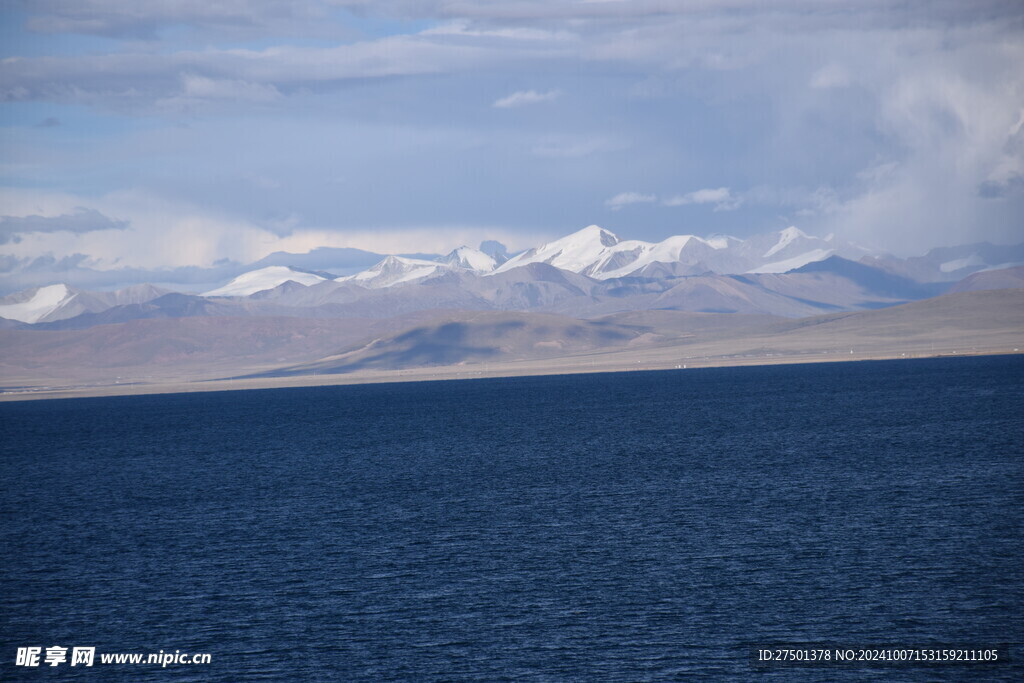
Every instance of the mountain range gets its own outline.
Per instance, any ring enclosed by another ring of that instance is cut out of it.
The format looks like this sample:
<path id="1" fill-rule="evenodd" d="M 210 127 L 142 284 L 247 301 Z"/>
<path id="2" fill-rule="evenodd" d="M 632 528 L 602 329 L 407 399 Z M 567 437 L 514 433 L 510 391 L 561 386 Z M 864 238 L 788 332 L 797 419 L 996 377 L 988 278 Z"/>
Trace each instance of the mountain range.
<path id="1" fill-rule="evenodd" d="M 656 243 L 622 239 L 598 226 L 590 226 L 564 237 L 510 256 L 498 243 L 486 243 L 479 249 L 463 246 L 445 255 L 387 255 L 363 271 L 338 275 L 330 265 L 330 249 L 290 265 L 287 254 L 274 254 L 240 275 L 201 294 L 177 292 L 147 284 L 110 292 L 84 291 L 58 282 L 0 298 L 0 325 L 5 383 L 55 380 L 69 373 L 97 381 L 119 368 L 141 372 L 149 366 L 163 366 L 168 377 L 185 367 L 192 376 L 282 376 L 326 372 L 357 372 L 390 368 L 491 362 L 495 359 L 541 360 L 677 344 L 684 338 L 735 340 L 783 319 L 812 320 L 834 314 L 898 307 L 916 301 L 995 290 L 1017 292 L 1001 299 L 985 299 L 987 306 L 1020 304 L 1024 275 L 1024 245 L 998 247 L 985 243 L 935 249 L 920 257 L 901 259 L 830 237 L 822 239 L 791 228 L 742 240 L 727 236 L 675 236 Z M 97 366 L 86 357 L 102 358 L 104 345 L 123 351 Z M 232 342 L 249 355 L 217 352 Z M 665 324 L 672 328 L 685 319 L 684 332 L 666 332 Z M 68 366 L 64 358 L 79 358 L 80 370 Z"/>
<path id="2" fill-rule="evenodd" d="M 875 308 L 937 295 L 971 273 L 1001 269 L 1024 263 L 1024 245 L 1001 247 L 983 244 L 933 250 L 923 257 L 900 259 L 837 240 L 810 236 L 793 227 L 744 240 L 726 236 L 678 235 L 657 243 L 623 239 L 597 226 L 589 226 L 570 235 L 508 257 L 500 249 L 489 253 L 466 246 L 434 258 L 387 255 L 369 269 L 339 277 L 326 270 L 283 265 L 284 254 L 260 261 L 256 267 L 201 295 L 178 293 L 144 284 L 112 292 L 87 292 L 60 283 L 26 290 L 0 300 L 0 319 L 5 327 L 58 323 L 78 327 L 142 318 L 205 315 L 279 315 L 303 317 L 385 317 L 426 309 L 513 310 L 570 313 L 585 317 L 629 310 L 666 309 L 706 312 L 757 313 L 795 317 L 830 311 Z"/>

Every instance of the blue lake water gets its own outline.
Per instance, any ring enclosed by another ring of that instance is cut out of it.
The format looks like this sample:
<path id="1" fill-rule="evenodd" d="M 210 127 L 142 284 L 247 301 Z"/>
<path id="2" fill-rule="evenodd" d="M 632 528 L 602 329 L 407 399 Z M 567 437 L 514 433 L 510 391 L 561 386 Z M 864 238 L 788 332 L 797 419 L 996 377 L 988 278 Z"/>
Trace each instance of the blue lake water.
<path id="1" fill-rule="evenodd" d="M 1021 680 L 1024 661 L 981 668 L 751 669 L 748 645 L 801 641 L 851 645 L 1024 642 L 1024 358 L 1018 356 L 715 369 L 0 403 L 0 564 L 0 677 L 4 680 L 670 680 L 690 676 L 731 680 Z M 98 652 L 209 652 L 211 665 L 15 667 L 17 646 L 96 646 Z"/>

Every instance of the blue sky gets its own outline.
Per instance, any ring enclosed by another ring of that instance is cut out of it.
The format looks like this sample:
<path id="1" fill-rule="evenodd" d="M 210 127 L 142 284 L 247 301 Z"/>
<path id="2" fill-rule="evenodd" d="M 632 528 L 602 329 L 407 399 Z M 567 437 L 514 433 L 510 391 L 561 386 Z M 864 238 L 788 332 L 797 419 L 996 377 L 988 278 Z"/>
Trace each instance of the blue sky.
<path id="1" fill-rule="evenodd" d="M 795 225 L 812 234 L 836 233 L 846 239 L 909 256 L 933 247 L 974 241 L 1019 242 L 1024 231 L 1024 7 L 1020 2 L 831 2 L 827 0 L 610 1 L 350 0 L 148 0 L 35 0 L 4 3 L 0 18 L 0 275 L 7 283 L 38 284 L 69 269 L 156 271 L 254 261 L 271 252 L 348 246 L 380 252 L 439 252 L 493 238 L 520 249 L 596 222 L 626 238 L 658 240 L 673 234 L 726 233 L 741 237 Z"/>

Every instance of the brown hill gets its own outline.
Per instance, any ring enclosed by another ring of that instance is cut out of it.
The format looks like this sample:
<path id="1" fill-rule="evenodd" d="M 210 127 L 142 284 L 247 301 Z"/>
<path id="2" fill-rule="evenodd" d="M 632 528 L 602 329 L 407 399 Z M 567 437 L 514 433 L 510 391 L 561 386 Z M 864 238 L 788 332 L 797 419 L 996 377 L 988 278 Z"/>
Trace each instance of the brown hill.
<path id="1" fill-rule="evenodd" d="M 1024 288 L 1024 265 L 1010 268 L 988 271 L 983 271 L 970 275 L 954 285 L 950 288 L 949 293 L 1003 289 L 1017 289 Z"/>

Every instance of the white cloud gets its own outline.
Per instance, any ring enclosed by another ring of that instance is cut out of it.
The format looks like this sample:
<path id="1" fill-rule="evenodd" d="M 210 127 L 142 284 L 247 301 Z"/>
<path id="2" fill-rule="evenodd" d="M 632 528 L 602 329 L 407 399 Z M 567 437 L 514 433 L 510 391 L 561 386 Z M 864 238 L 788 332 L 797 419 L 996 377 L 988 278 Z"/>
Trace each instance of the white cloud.
<path id="1" fill-rule="evenodd" d="M 634 192 L 622 192 L 605 201 L 605 205 L 614 211 L 619 210 L 625 206 L 638 203 L 652 203 L 656 201 L 656 196 L 652 194 L 645 194 Z"/>
<path id="2" fill-rule="evenodd" d="M 666 206 L 679 206 L 695 204 L 714 204 L 714 211 L 723 211 L 734 210 L 742 203 L 742 199 L 733 195 L 728 187 L 710 188 L 697 190 L 683 195 L 678 195 L 668 198 L 662 203 Z"/>
<path id="3" fill-rule="evenodd" d="M 1024 169 L 1024 136 L 1019 136 L 1020 104 L 1024 95 L 1024 78 L 1015 66 L 1024 60 L 1024 45 L 1005 36 L 1003 40 L 964 41 L 937 52 L 926 52 L 904 57 L 899 70 L 877 80 L 878 130 L 899 142 L 886 158 L 880 159 L 857 175 L 855 193 L 835 205 L 822 222 L 822 230 L 911 255 L 931 246 L 979 241 L 1018 242 L 1021 198 L 1010 195 L 1013 174 Z M 879 45 L 880 52 L 900 54 L 905 48 L 902 42 L 897 45 Z"/>
<path id="4" fill-rule="evenodd" d="M 182 77 L 181 93 L 169 97 L 158 99 L 155 103 L 157 107 L 171 111 L 189 111 L 198 106 L 213 103 L 236 103 L 253 105 L 274 102 L 282 97 L 280 91 L 272 84 L 264 84 L 241 80 L 214 79 L 192 74 L 187 74 Z"/>
<path id="5" fill-rule="evenodd" d="M 537 182 L 554 197 L 523 222 L 559 212 L 566 197 L 586 197 L 576 187 L 604 187 L 621 173 L 616 159 L 595 153 L 627 147 L 656 189 L 706 172 L 719 183 L 756 189 L 709 188 L 662 199 L 665 206 L 703 205 L 718 211 L 774 203 L 817 222 L 816 232 L 836 231 L 864 242 L 921 244 L 999 238 L 1019 229 L 1024 171 L 1022 3 L 1003 0 L 941 0 L 894 3 L 872 0 L 852 9 L 843 0 L 696 0 L 684 3 L 638 0 L 632 2 L 409 0 L 150 0 L 143 9 L 119 0 L 41 0 L 25 5 L 30 26 L 40 31 L 101 34 L 125 40 L 105 53 L 69 54 L 76 46 L 41 54 L 64 37 L 33 34 L 37 47 L 26 56 L 0 60 L 0 99 L 76 103 L 144 115 L 207 108 L 216 113 L 299 113 L 325 112 L 334 128 L 328 135 L 259 138 L 260 144 L 238 145 L 239 176 L 264 188 L 278 181 L 257 176 L 252 169 L 282 169 L 290 149 L 339 150 L 339 158 L 349 154 L 354 120 L 402 112 L 395 136 L 418 126 L 457 129 L 463 168 L 506 162 L 479 140 L 499 141 L 507 151 L 508 119 L 463 106 L 471 114 L 437 125 L 437 103 L 479 101 L 481 82 L 536 83 L 537 74 L 579 73 L 566 117 L 520 133 L 515 156 L 586 160 L 590 163 L 534 163 L 530 168 L 507 166 L 508 196 L 538 196 Z M 80 145 L 53 144 L 43 133 L 81 134 L 63 114 L 61 130 L 9 131 L 1 171 L 24 187 L 43 186 L 109 160 L 110 174 L 148 156 L 135 149 L 121 159 L 109 152 L 118 135 L 98 135 Z M 140 208 L 120 214 L 110 195 L 90 204 L 77 197 L 53 211 L 26 209 L 19 216 L 60 216 L 85 206 L 132 222 L 133 230 L 186 230 L 185 215 L 219 233 L 254 235 L 282 239 L 264 220 L 236 221 L 232 210 L 167 209 L 160 221 Z M 381 16 L 436 24 L 420 33 L 288 45 L 298 26 L 374 23 Z M 358 175 L 361 165 L 323 165 L 310 172 L 292 171 L 270 216 L 297 210 L 330 224 L 327 212 L 308 209 L 312 195 L 293 191 L 313 184 L 312 176 Z M 151 135 L 185 140 L 194 145 L 153 157 L 152 166 L 187 157 L 198 175 L 235 154 L 195 126 L 194 137 L 159 131 Z M 212 194 L 145 175 L 121 175 L 92 185 L 93 196 L 115 187 L 142 187 L 213 204 Z M 522 90 L 482 105 L 506 108 L 550 101 L 559 91 Z M 487 220 L 486 207 L 475 214 L 447 208 L 412 218 L 433 224 Z M 401 90 L 419 76 L 459 75 L 435 81 L 452 87 L 420 108 L 415 98 L 438 89 Z M 633 192 L 608 199 L 609 209 L 657 201 L 654 196 Z M 312 99 L 366 79 L 379 79 L 373 88 L 351 88 L 332 101 Z M 218 42 L 215 36 L 267 31 L 268 40 Z M 96 231 L 73 237 L 73 243 L 119 237 Z M 419 178 L 437 175 L 434 158 L 414 170 Z M 73 148 L 93 157 L 60 165 Z M 667 105 L 648 109 L 638 95 L 660 98 Z M 247 237 L 220 256 L 246 253 Z M 213 40 L 179 41 L 180 36 L 197 31 Z M 153 253 L 163 242 L 138 245 L 139 254 Z M 153 126 L 123 126 L 134 137 Z M 338 223 L 345 223 L 346 203 L 338 201 Z M 487 151 L 488 157 L 469 157 L 468 148 Z M 412 188 L 410 206 L 426 192 Z M 262 46 L 255 49 L 227 49 L 240 44 Z M 102 253 L 122 253 L 104 242 Z M 336 8 L 358 6 L 351 15 Z"/>
<path id="6" fill-rule="evenodd" d="M 200 206 L 186 205 L 142 192 L 117 192 L 95 199 L 16 188 L 0 188 L 0 202 L 12 215 L 38 221 L 42 217 L 58 217 L 75 212 L 96 212 L 123 217 L 123 221 L 85 232 L 25 232 L 19 242 L 3 243 L 2 254 L 20 259 L 33 258 L 45 254 L 58 260 L 87 255 L 81 264 L 100 271 L 118 268 L 165 269 L 189 266 L 209 267 L 224 259 L 245 265 L 275 252 L 306 253 L 319 247 L 351 247 L 379 253 L 444 253 L 463 245 L 475 246 L 487 239 L 497 239 L 516 251 L 550 239 L 550 234 L 501 226 L 473 225 L 386 226 L 342 231 L 315 227 L 299 227 L 292 216 L 285 221 L 290 232 L 283 235 L 241 219 Z"/>
<path id="7" fill-rule="evenodd" d="M 282 96 L 276 87 L 270 84 L 262 84 L 239 80 L 217 79 L 191 74 L 182 77 L 182 96 L 189 98 L 222 99 L 230 99 L 256 102 L 273 100 Z"/>
<path id="8" fill-rule="evenodd" d="M 558 90 L 552 90 L 545 92 L 540 92 L 533 90 L 526 91 L 518 91 L 495 101 L 492 106 L 498 108 L 509 108 L 530 105 L 553 100 L 559 97 L 562 93 Z"/>
<path id="9" fill-rule="evenodd" d="M 0 204 L 9 206 L 12 215 L 57 215 L 68 212 L 68 204 L 79 206 L 121 219 L 129 226 L 122 229 L 97 230 L 79 234 L 57 233 L 26 233 L 20 243 L 5 245 L 4 252 L 20 258 L 48 254 L 59 260 L 81 253 L 89 256 L 88 265 L 100 270 L 124 267 L 148 268 L 172 268 L 182 266 L 207 266 L 221 259 L 245 262 L 259 259 L 263 239 L 281 239 L 272 233 L 247 221 L 229 216 L 215 210 L 166 199 L 141 191 L 120 191 L 96 198 L 76 197 L 39 191 L 5 188 L 0 191 Z"/>
<path id="10" fill-rule="evenodd" d="M 263 237 L 260 250 L 264 255 L 277 251 L 285 251 L 293 253 L 305 253 L 319 247 L 350 247 L 378 253 L 434 253 L 443 254 L 463 245 L 476 246 L 486 240 L 497 240 L 508 246 L 512 252 L 534 246 L 551 238 L 549 234 L 511 229 L 498 226 L 431 225 L 427 226 L 393 226 L 339 231 L 317 228 L 298 229 L 286 237 Z"/>
<path id="11" fill-rule="evenodd" d="M 71 102 L 105 106 L 145 105 L 151 103 L 217 101 L 265 102 L 277 99 L 281 93 L 361 79 L 438 74 L 485 67 L 504 55 L 496 46 L 456 44 L 418 35 L 400 35 L 330 47 L 307 47 L 285 46 L 260 49 L 211 49 L 196 51 L 117 53 L 68 57 L 20 57 L 4 59 L 0 65 L 0 100 Z"/>
<path id="12" fill-rule="evenodd" d="M 79 233 L 113 230 L 122 230 L 128 227 L 126 222 L 113 219 L 93 209 L 78 207 L 71 213 L 46 216 L 38 215 L 16 216 L 0 216 L 0 245 L 10 241 L 19 242 L 23 235 L 33 233 L 51 233 L 56 232 Z"/>

